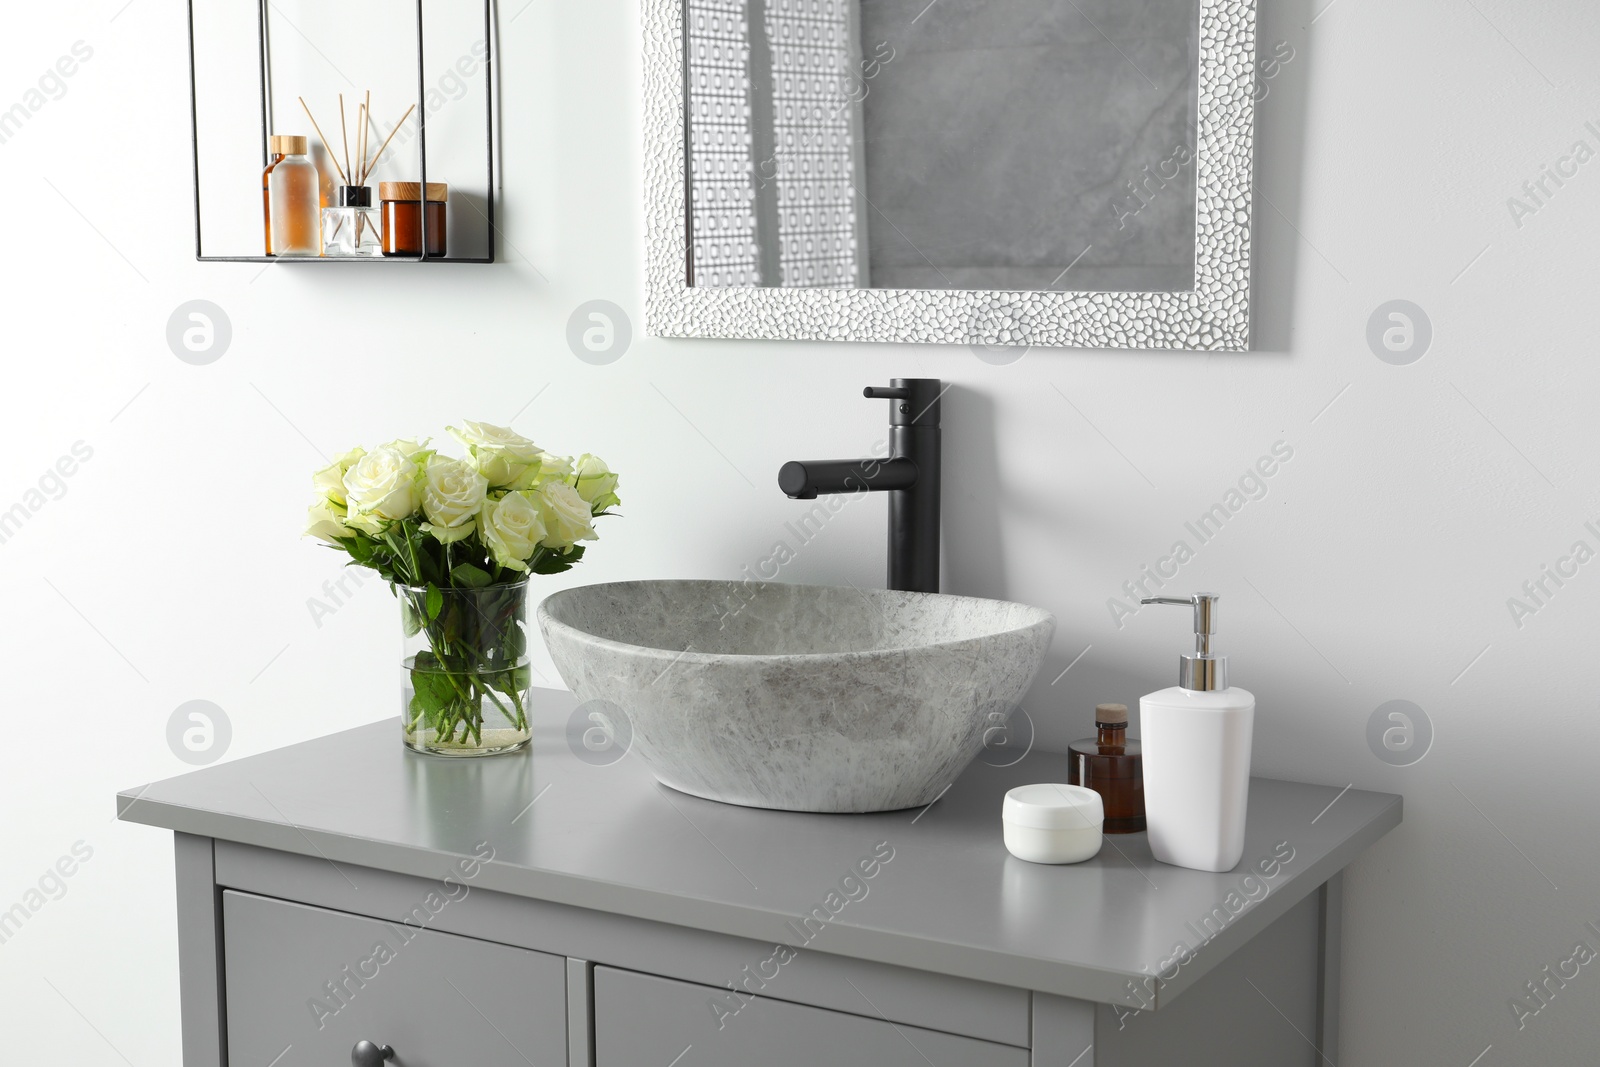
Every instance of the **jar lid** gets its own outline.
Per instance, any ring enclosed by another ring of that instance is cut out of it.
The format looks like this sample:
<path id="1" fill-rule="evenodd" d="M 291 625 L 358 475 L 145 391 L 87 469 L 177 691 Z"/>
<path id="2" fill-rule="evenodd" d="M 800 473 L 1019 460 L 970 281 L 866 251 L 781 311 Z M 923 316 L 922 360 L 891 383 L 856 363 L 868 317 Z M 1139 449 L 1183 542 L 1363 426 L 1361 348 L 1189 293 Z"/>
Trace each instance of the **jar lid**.
<path id="1" fill-rule="evenodd" d="M 380 182 L 379 187 L 380 199 L 384 201 L 418 201 L 423 199 L 421 182 Z M 448 183 L 428 182 L 427 187 L 426 200 L 430 202 L 446 202 L 448 197 Z"/>
<path id="2" fill-rule="evenodd" d="M 306 136 L 300 135 L 272 135 L 269 140 L 269 148 L 271 153 L 284 155 L 305 154 L 308 149 L 308 141 Z"/>
<path id="3" fill-rule="evenodd" d="M 1003 820 L 1014 825 L 1043 829 L 1100 829 L 1104 821 L 1104 807 L 1100 794 L 1089 788 L 1065 784 L 1044 783 L 1015 787 L 1005 794 L 1002 814 Z"/>

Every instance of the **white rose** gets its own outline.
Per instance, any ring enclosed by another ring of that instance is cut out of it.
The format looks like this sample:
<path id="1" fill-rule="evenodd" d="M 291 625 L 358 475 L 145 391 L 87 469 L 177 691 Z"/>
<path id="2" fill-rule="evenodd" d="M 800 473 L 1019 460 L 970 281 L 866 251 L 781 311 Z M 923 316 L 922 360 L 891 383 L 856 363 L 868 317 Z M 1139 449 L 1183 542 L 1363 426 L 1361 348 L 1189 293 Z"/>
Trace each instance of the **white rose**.
<path id="1" fill-rule="evenodd" d="M 337 545 L 343 540 L 355 536 L 355 532 L 347 527 L 343 511 L 325 500 L 309 507 L 305 535 L 315 537 L 330 544 Z"/>
<path id="2" fill-rule="evenodd" d="M 419 473 L 415 460 L 394 447 L 384 446 L 362 456 L 345 474 L 343 481 L 349 514 L 346 522 L 369 533 L 379 533 L 388 522 L 409 517 L 416 512 L 418 504 L 417 484 Z"/>
<path id="3" fill-rule="evenodd" d="M 488 485 L 487 479 L 470 464 L 462 460 L 433 458 L 424 472 L 422 491 L 422 509 L 427 520 L 423 528 L 441 542 L 455 542 L 470 536 L 475 527 L 475 519 L 484 502 Z"/>
<path id="4" fill-rule="evenodd" d="M 569 457 L 558 456 L 547 452 L 542 458 L 538 481 L 542 483 L 553 480 L 566 480 L 574 473 L 573 460 Z"/>
<path id="5" fill-rule="evenodd" d="M 598 537 L 591 524 L 592 515 L 589 503 L 582 498 L 574 488 L 559 480 L 542 484 L 533 494 L 546 531 L 541 544 L 549 548 L 566 549 L 579 540 L 594 540 Z"/>
<path id="6" fill-rule="evenodd" d="M 343 479 L 346 472 L 365 455 L 364 449 L 357 447 L 339 456 L 330 464 L 313 475 L 313 484 L 318 495 L 343 507 L 347 502 Z"/>
<path id="7" fill-rule="evenodd" d="M 599 513 L 619 504 L 620 500 L 614 491 L 618 488 L 619 478 L 602 459 L 591 454 L 585 454 L 578 459 L 576 466 L 577 483 L 576 488 L 579 495 L 590 504 L 592 511 Z"/>
<path id="8" fill-rule="evenodd" d="M 521 490 L 532 490 L 549 481 L 569 479 L 573 475 L 572 459 L 545 452 L 539 457 L 539 461 L 522 469 L 508 482 L 506 487 Z"/>
<path id="9" fill-rule="evenodd" d="M 414 439 L 396 439 L 386 443 L 380 447 L 393 449 L 410 458 L 415 458 L 425 451 L 432 456 L 433 450 L 427 450 L 428 440 L 418 441 Z"/>
<path id="10" fill-rule="evenodd" d="M 508 428 L 465 420 L 461 428 L 449 427 L 449 432 L 468 448 L 475 466 L 489 481 L 492 486 L 501 487 L 512 485 L 532 468 L 538 469 L 543 451 L 539 446 Z"/>
<path id="11" fill-rule="evenodd" d="M 545 528 L 538 510 L 524 492 L 514 491 L 485 504 L 480 516 L 480 534 L 493 559 L 502 566 L 521 571 L 528 570 L 526 562 L 534 553 L 545 533 Z"/>

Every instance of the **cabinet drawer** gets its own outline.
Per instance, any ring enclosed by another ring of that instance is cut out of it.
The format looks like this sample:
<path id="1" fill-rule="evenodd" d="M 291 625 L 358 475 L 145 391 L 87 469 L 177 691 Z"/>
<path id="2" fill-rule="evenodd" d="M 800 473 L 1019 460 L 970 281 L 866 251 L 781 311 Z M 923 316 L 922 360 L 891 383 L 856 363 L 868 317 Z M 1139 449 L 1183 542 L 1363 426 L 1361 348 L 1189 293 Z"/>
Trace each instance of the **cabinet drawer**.
<path id="1" fill-rule="evenodd" d="M 363 1039 L 391 1046 L 404 1067 L 519 1067 L 565 1064 L 567 1057 L 565 958 L 474 939 L 226 890 L 222 899 L 228 1062 L 261 1067 L 339 1067 L 350 1062 L 352 1045 Z"/>
<path id="2" fill-rule="evenodd" d="M 744 1001 L 735 1015 L 727 1012 L 736 1002 L 731 991 L 598 966 L 594 974 L 595 1067 L 749 1067 L 752 1063 L 767 1067 L 926 1067 L 930 1062 L 943 1067 L 1028 1067 L 1029 1051 L 1020 1048 L 761 997 Z M 863 1011 L 872 1011 L 863 999 Z"/>

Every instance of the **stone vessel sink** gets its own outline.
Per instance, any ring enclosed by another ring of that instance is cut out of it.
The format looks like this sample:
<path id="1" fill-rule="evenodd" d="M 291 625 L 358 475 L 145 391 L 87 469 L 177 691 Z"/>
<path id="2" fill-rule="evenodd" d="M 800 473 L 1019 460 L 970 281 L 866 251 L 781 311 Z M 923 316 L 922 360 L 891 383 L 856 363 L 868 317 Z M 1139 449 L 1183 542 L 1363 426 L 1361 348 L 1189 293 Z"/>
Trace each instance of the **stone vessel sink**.
<path id="1" fill-rule="evenodd" d="M 632 730 L 632 748 L 662 783 L 692 795 L 745 806 L 815 812 L 870 812 L 930 804 L 982 748 L 986 731 L 1004 722 L 1028 689 L 1053 635 L 1054 615 L 1022 604 L 941 594 L 767 583 L 686 580 L 623 582 L 574 588 L 550 595 L 537 610 L 539 623 L 560 676 L 583 701 L 609 701 L 625 714 Z"/>

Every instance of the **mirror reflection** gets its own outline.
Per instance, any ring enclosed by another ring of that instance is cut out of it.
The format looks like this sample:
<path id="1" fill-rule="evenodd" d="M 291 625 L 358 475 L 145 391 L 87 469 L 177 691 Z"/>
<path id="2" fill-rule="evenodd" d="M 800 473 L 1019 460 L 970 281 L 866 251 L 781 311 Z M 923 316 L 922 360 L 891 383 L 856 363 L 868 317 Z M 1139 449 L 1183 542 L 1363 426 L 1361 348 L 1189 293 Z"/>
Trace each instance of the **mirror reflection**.
<path id="1" fill-rule="evenodd" d="M 1195 244 L 1194 129 L 1199 0 L 686 0 L 689 273 L 691 285 L 939 289 L 1180 291 L 1193 288 Z"/>

